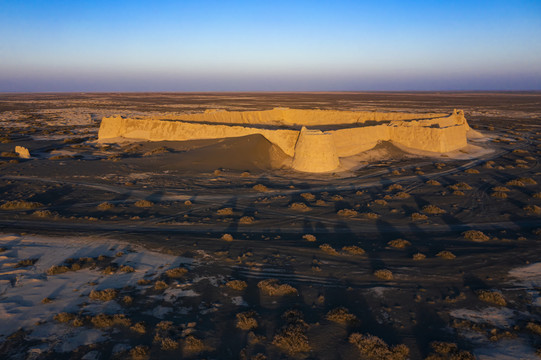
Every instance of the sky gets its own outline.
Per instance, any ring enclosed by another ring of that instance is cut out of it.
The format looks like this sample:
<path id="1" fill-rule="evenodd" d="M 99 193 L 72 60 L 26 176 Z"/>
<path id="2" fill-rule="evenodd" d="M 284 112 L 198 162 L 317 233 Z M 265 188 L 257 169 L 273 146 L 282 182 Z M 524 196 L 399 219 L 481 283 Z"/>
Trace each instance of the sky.
<path id="1" fill-rule="evenodd" d="M 541 90 L 541 0 L 478 1 L 442 0 L 423 1 L 363 0 L 238 1 L 218 0 L 136 1 L 0 0 L 0 92 L 185 91 L 381 91 L 482 90 Z"/>

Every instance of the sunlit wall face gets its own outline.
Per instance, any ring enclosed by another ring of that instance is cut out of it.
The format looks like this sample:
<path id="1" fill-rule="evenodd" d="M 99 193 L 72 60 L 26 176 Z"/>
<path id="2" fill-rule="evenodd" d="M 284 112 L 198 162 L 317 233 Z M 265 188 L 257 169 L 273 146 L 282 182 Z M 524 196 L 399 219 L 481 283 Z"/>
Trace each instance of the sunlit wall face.
<path id="1" fill-rule="evenodd" d="M 84 1 L 78 2 L 33 0 L 0 2 L 0 91 L 223 91 L 270 90 L 541 90 L 541 1 L 416 1 L 271 1 L 125 1 Z"/>

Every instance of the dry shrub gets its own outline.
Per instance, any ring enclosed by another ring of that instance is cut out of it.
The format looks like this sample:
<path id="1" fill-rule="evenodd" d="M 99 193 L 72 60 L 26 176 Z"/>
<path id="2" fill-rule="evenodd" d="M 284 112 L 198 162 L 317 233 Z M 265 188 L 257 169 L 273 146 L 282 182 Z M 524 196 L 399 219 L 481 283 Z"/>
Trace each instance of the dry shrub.
<path id="1" fill-rule="evenodd" d="M 148 346 L 142 345 L 138 345 L 130 350 L 129 354 L 130 356 L 133 360 L 143 360 L 148 358 L 150 350 Z"/>
<path id="2" fill-rule="evenodd" d="M 75 319 L 75 316 L 76 315 L 65 312 L 60 312 L 62 313 L 56 314 L 53 318 L 54 320 L 61 323 L 67 323 Z"/>
<path id="3" fill-rule="evenodd" d="M 311 349 L 308 339 L 305 333 L 306 327 L 305 325 L 295 323 L 284 326 L 274 337 L 272 343 L 274 345 L 284 352 L 292 356 L 296 354 L 310 351 Z"/>
<path id="4" fill-rule="evenodd" d="M 221 240 L 228 241 L 233 241 L 233 236 L 230 234 L 224 234 L 221 236 Z"/>
<path id="5" fill-rule="evenodd" d="M 297 294 L 297 290 L 293 287 L 287 284 L 280 284 L 277 279 L 267 279 L 259 282 L 257 286 L 263 294 L 270 296 L 281 296 Z"/>
<path id="6" fill-rule="evenodd" d="M 69 271 L 70 270 L 67 266 L 61 265 L 53 265 L 53 266 L 49 268 L 46 272 L 47 275 L 55 275 L 65 273 Z"/>
<path id="7" fill-rule="evenodd" d="M 140 334 L 145 334 L 146 332 L 146 328 L 143 322 L 139 322 L 130 327 L 130 330 Z"/>
<path id="8" fill-rule="evenodd" d="M 386 244 L 389 246 L 394 248 L 403 249 L 412 244 L 408 241 L 403 239 L 396 239 L 391 241 L 390 241 Z"/>
<path id="9" fill-rule="evenodd" d="M 492 197 L 503 199 L 506 199 L 508 196 L 506 192 L 496 191 L 498 192 L 494 192 L 491 194 L 491 198 Z"/>
<path id="10" fill-rule="evenodd" d="M 140 200 L 134 203 L 136 204 L 133 204 L 137 207 L 145 208 L 147 207 L 151 207 L 155 204 L 153 202 L 146 200 Z"/>
<path id="11" fill-rule="evenodd" d="M 534 179 L 530 178 L 526 178 L 524 176 L 523 178 L 519 178 L 518 181 L 519 181 L 526 185 L 536 185 L 537 183 Z"/>
<path id="12" fill-rule="evenodd" d="M 92 290 L 89 295 L 90 300 L 109 301 L 114 299 L 118 296 L 118 292 L 116 289 L 108 288 L 110 289 L 98 290 Z"/>
<path id="13" fill-rule="evenodd" d="M 463 235 L 465 239 L 476 242 L 482 242 L 489 241 L 490 237 L 486 235 L 482 232 L 477 230 L 469 230 L 465 232 L 464 231 Z"/>
<path id="14" fill-rule="evenodd" d="M 338 253 L 333 247 L 328 244 L 321 244 L 319 247 L 321 250 L 328 254 L 333 255 L 338 255 Z"/>
<path id="15" fill-rule="evenodd" d="M 151 283 L 151 280 L 145 279 L 141 279 L 137 281 L 137 284 L 140 285 L 147 285 Z"/>
<path id="16" fill-rule="evenodd" d="M 414 254 L 412 258 L 417 261 L 422 260 L 426 258 L 426 255 L 421 253 L 418 253 Z"/>
<path id="17" fill-rule="evenodd" d="M 18 210 L 33 209 L 45 206 L 41 203 L 37 202 L 30 202 L 22 200 L 14 200 L 12 201 L 8 201 L 1 205 L 0 206 L 1 209 L 8 210 Z"/>
<path id="18" fill-rule="evenodd" d="M 359 190 L 354 193 L 358 196 L 360 196 L 364 194 L 364 191 L 360 190 Z"/>
<path id="19" fill-rule="evenodd" d="M 346 308 L 342 307 L 338 307 L 329 311 L 326 315 L 325 318 L 330 321 L 342 324 L 346 324 L 357 319 L 357 317 L 349 312 Z"/>
<path id="20" fill-rule="evenodd" d="M 251 175 L 251 173 L 247 171 L 241 173 L 241 177 L 250 177 Z"/>
<path id="21" fill-rule="evenodd" d="M 300 194 L 301 196 L 302 197 L 307 201 L 311 201 L 315 200 L 315 195 L 314 195 L 310 193 L 304 193 Z"/>
<path id="22" fill-rule="evenodd" d="M 460 182 L 458 183 L 450 186 L 448 187 L 452 190 L 471 190 L 472 188 L 470 185 L 464 182 Z"/>
<path id="23" fill-rule="evenodd" d="M 183 350 L 183 355 L 188 356 L 194 355 L 199 353 L 205 350 L 205 346 L 203 342 L 199 339 L 198 339 L 191 335 L 189 335 L 184 339 L 182 348 Z"/>
<path id="24" fill-rule="evenodd" d="M 239 219 L 239 224 L 251 224 L 255 222 L 255 221 L 254 217 L 250 216 L 244 216 Z"/>
<path id="25" fill-rule="evenodd" d="M 230 288 L 234 290 L 241 291 L 246 289 L 248 285 L 247 284 L 245 281 L 239 280 L 230 280 L 232 281 L 228 281 L 225 285 Z"/>
<path id="26" fill-rule="evenodd" d="M 364 357 L 370 360 L 405 360 L 409 358 L 409 348 L 402 344 L 390 347 L 381 339 L 370 334 L 364 335 L 357 333 L 353 333 L 349 338 L 349 342 L 356 346 Z"/>
<path id="27" fill-rule="evenodd" d="M 122 302 L 126 305 L 131 305 L 133 302 L 133 297 L 129 296 L 130 295 L 126 295 L 122 298 Z"/>
<path id="28" fill-rule="evenodd" d="M 387 206 L 388 204 L 386 200 L 382 199 L 378 199 L 374 200 L 371 204 L 372 206 L 376 205 L 383 206 Z"/>
<path id="29" fill-rule="evenodd" d="M 495 192 L 509 192 L 510 190 L 509 188 L 501 186 L 497 186 L 491 189 Z"/>
<path id="30" fill-rule="evenodd" d="M 426 184 L 436 186 L 441 185 L 441 183 L 435 180 L 431 180 L 433 179 L 426 181 Z"/>
<path id="31" fill-rule="evenodd" d="M 338 216 L 351 217 L 357 216 L 358 212 L 356 210 L 352 209 L 342 209 L 337 212 Z"/>
<path id="32" fill-rule="evenodd" d="M 504 298 L 501 293 L 495 291 L 483 290 L 479 290 L 477 294 L 479 299 L 485 302 L 487 302 L 493 304 L 504 306 L 507 304 Z"/>
<path id="33" fill-rule="evenodd" d="M 169 337 L 164 337 L 166 338 L 160 338 L 160 342 L 159 340 L 161 350 L 168 351 L 176 350 L 179 346 L 179 343 Z"/>
<path id="34" fill-rule="evenodd" d="M 154 285 L 154 289 L 159 291 L 162 290 L 166 289 L 168 286 L 169 285 L 165 282 L 161 280 L 157 280 Z"/>
<path id="35" fill-rule="evenodd" d="M 320 199 L 319 198 L 316 202 L 316 205 L 319 206 L 327 206 L 327 204 L 324 200 Z"/>
<path id="36" fill-rule="evenodd" d="M 466 172 L 464 173 L 473 174 L 479 174 L 480 172 L 476 169 L 468 169 L 464 171 Z"/>
<path id="37" fill-rule="evenodd" d="M 100 203 L 97 207 L 98 209 L 103 211 L 108 210 L 114 208 L 114 205 L 112 203 L 106 202 L 102 202 L 104 203 Z"/>
<path id="38" fill-rule="evenodd" d="M 185 202 L 184 200 L 184 205 L 188 205 L 186 206 L 192 205 L 192 202 L 190 200 L 186 200 Z"/>
<path id="39" fill-rule="evenodd" d="M 38 261 L 38 259 L 32 258 L 30 259 L 25 259 L 18 261 L 16 265 L 15 266 L 16 268 L 32 266 L 33 265 Z"/>
<path id="40" fill-rule="evenodd" d="M 351 246 L 346 246 L 342 247 L 342 251 L 351 255 L 361 255 L 365 254 L 365 250 L 357 246 L 353 245 Z"/>
<path id="41" fill-rule="evenodd" d="M 409 193 L 401 191 L 401 192 L 396 193 L 393 198 L 398 199 L 404 199 L 409 198 L 412 196 Z"/>
<path id="42" fill-rule="evenodd" d="M 48 297 L 46 297 L 42 299 L 41 302 L 41 303 L 46 304 L 48 304 L 52 302 L 54 300 Z"/>
<path id="43" fill-rule="evenodd" d="M 375 270 L 374 275 L 378 278 L 384 280 L 391 280 L 393 279 L 393 275 L 391 271 L 387 269 L 386 269 Z"/>
<path id="44" fill-rule="evenodd" d="M 253 311 L 247 311 L 249 312 L 238 313 L 236 316 L 237 321 L 236 323 L 236 327 L 242 330 L 248 331 L 257 328 L 258 324 L 256 318 L 255 320 L 256 313 Z"/>
<path id="45" fill-rule="evenodd" d="M 526 329 L 530 331 L 539 335 L 541 335 L 541 325 L 531 322 L 530 322 L 526 325 Z"/>
<path id="46" fill-rule="evenodd" d="M 96 327 L 101 328 L 108 328 L 114 326 L 118 326 L 131 327 L 131 321 L 123 314 L 105 315 L 107 314 L 99 314 L 90 318 L 90 322 Z"/>
<path id="47" fill-rule="evenodd" d="M 162 146 L 163 147 L 159 147 L 144 153 L 143 155 L 144 157 L 149 156 L 161 154 L 166 153 L 171 151 L 166 147 Z"/>
<path id="48" fill-rule="evenodd" d="M 289 205 L 289 208 L 293 210 L 305 212 L 311 210 L 311 208 L 307 205 L 305 203 L 297 202 Z"/>
<path id="49" fill-rule="evenodd" d="M 420 213 L 413 213 L 411 216 L 412 221 L 418 221 L 427 220 L 428 218 L 428 216 Z"/>
<path id="50" fill-rule="evenodd" d="M 456 344 L 452 343 L 435 341 L 430 344 L 434 352 L 428 356 L 425 360 L 475 360 L 475 358 L 470 352 L 466 351 L 460 351 Z"/>
<path id="51" fill-rule="evenodd" d="M 114 274 L 118 269 L 117 265 L 116 264 L 114 265 L 110 265 L 103 269 L 102 272 L 103 274 L 110 275 Z"/>
<path id="52" fill-rule="evenodd" d="M 36 211 L 35 211 L 31 214 L 33 215 L 44 218 L 47 217 L 51 217 L 53 216 L 53 212 L 52 212 L 49 210 L 38 210 Z M 54 213 L 55 214 L 57 215 L 57 213 Z"/>
<path id="53" fill-rule="evenodd" d="M 259 184 L 257 184 L 253 186 L 253 188 L 255 191 L 262 192 L 267 192 L 268 190 L 268 189 L 265 185 Z"/>
<path id="54" fill-rule="evenodd" d="M 511 180 L 506 183 L 507 186 L 513 186 L 520 187 L 524 187 L 525 185 L 522 181 L 515 179 L 513 180 Z"/>
<path id="55" fill-rule="evenodd" d="M 541 215 L 541 207 L 537 205 L 528 205 L 523 208 L 528 214 L 533 215 Z"/>
<path id="56" fill-rule="evenodd" d="M 311 242 L 315 242 L 316 241 L 316 237 L 314 235 L 310 234 L 304 234 L 302 238 L 307 241 Z"/>
<path id="57" fill-rule="evenodd" d="M 119 271 L 123 272 L 128 273 L 134 272 L 135 270 L 132 266 L 126 265 L 121 265 L 119 269 Z"/>
<path id="58" fill-rule="evenodd" d="M 343 196 L 336 194 L 337 195 L 333 195 L 331 198 L 332 201 L 342 201 L 344 200 Z"/>
<path id="59" fill-rule="evenodd" d="M 0 247 L 0 253 L 7 251 L 7 249 L 3 247 Z"/>
<path id="60" fill-rule="evenodd" d="M 456 257 L 452 252 L 444 250 L 445 251 L 440 251 L 440 252 L 435 255 L 443 259 L 449 259 L 447 260 L 455 259 Z"/>
<path id="61" fill-rule="evenodd" d="M 361 217 L 362 216 L 367 219 L 371 219 L 374 220 L 379 218 L 380 216 L 379 214 L 371 212 L 364 212 L 366 213 L 361 213 Z"/>
<path id="62" fill-rule="evenodd" d="M 403 187 L 399 184 L 393 184 L 391 185 L 384 191 L 389 192 L 397 190 L 403 190 Z"/>
<path id="63" fill-rule="evenodd" d="M 229 216 L 233 215 L 233 209 L 231 208 L 224 208 L 217 210 L 217 214 L 221 216 Z"/>
<path id="64" fill-rule="evenodd" d="M 532 196 L 532 197 L 537 199 L 541 199 L 541 192 L 536 192 L 538 193 L 534 193 Z"/>
<path id="65" fill-rule="evenodd" d="M 455 190 L 454 192 L 453 190 L 453 195 L 458 196 L 464 196 L 465 194 L 464 192 L 459 190 Z"/>
<path id="66" fill-rule="evenodd" d="M 422 209 L 421 211 L 426 214 L 442 214 L 446 213 L 446 211 L 434 205 L 430 205 L 425 205 Z"/>
<path id="67" fill-rule="evenodd" d="M 180 267 L 175 268 L 169 269 L 165 271 L 165 275 L 170 278 L 179 278 L 185 275 L 188 271 L 186 268 Z"/>

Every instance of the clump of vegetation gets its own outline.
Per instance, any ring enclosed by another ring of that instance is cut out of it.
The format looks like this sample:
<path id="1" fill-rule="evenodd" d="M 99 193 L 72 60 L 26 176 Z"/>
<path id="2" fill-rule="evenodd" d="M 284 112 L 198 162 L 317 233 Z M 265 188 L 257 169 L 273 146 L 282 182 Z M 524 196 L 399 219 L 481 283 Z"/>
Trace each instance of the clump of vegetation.
<path id="1" fill-rule="evenodd" d="M 464 196 L 465 194 L 464 192 L 459 190 L 455 190 L 454 192 L 453 190 L 453 195 L 458 196 Z"/>
<path id="2" fill-rule="evenodd" d="M 342 324 L 346 324 L 353 321 L 357 319 L 355 315 L 350 313 L 346 308 L 342 307 L 338 307 L 329 311 L 326 315 L 325 318 L 330 321 Z"/>
<path id="3" fill-rule="evenodd" d="M 228 241 L 228 242 L 233 241 L 233 236 L 230 234 L 224 234 L 221 236 L 221 240 Z"/>
<path id="4" fill-rule="evenodd" d="M 526 325 L 526 329 L 530 331 L 539 335 L 541 335 L 541 326 L 540 324 L 532 323 L 534 322 L 530 322 Z"/>
<path id="5" fill-rule="evenodd" d="M 311 242 L 315 242 L 316 241 L 316 237 L 314 235 L 310 234 L 304 234 L 302 238 L 307 241 Z"/>
<path id="6" fill-rule="evenodd" d="M 57 215 L 57 213 L 54 213 L 49 210 L 38 210 L 36 211 L 35 211 L 31 214 L 33 215 L 44 218 L 48 217 L 52 217 L 53 215 Z"/>
<path id="7" fill-rule="evenodd" d="M 168 284 L 165 282 L 161 280 L 157 280 L 154 285 L 154 289 L 159 291 L 168 288 Z"/>
<path id="8" fill-rule="evenodd" d="M 431 180 L 433 179 L 426 181 L 426 184 L 430 185 L 437 186 L 441 185 L 441 183 L 435 180 Z"/>
<path id="9" fill-rule="evenodd" d="M 135 270 L 132 266 L 126 265 L 121 265 L 119 269 L 120 272 L 129 273 L 134 272 Z"/>
<path id="10" fill-rule="evenodd" d="M 315 200 L 315 195 L 314 195 L 310 193 L 304 193 L 300 194 L 301 196 L 302 197 L 307 201 L 311 201 Z"/>
<path id="11" fill-rule="evenodd" d="M 99 314 L 90 318 L 90 322 L 96 327 L 101 328 L 107 328 L 115 326 L 131 327 L 131 323 L 130 319 L 123 314 L 117 314 L 111 315 L 103 314 Z"/>
<path id="12" fill-rule="evenodd" d="M 449 260 L 454 259 L 456 258 L 456 254 L 455 256 L 452 252 L 446 250 L 442 251 L 441 251 L 435 255 L 438 257 L 440 257 L 440 258 Z"/>
<path id="13" fill-rule="evenodd" d="M 371 205 L 387 206 L 388 204 L 386 200 L 382 199 L 377 199 L 373 201 Z"/>
<path id="14" fill-rule="evenodd" d="M 114 208 L 114 205 L 112 203 L 106 202 L 102 202 L 104 203 L 100 203 L 97 207 L 98 209 L 103 211 L 108 210 Z"/>
<path id="15" fill-rule="evenodd" d="M 309 352 L 311 349 L 306 333 L 308 326 L 304 321 L 300 312 L 291 310 L 290 311 L 286 311 L 282 317 L 286 320 L 287 324 L 279 330 L 273 339 L 272 344 L 276 346 L 281 350 L 291 356 L 301 353 Z"/>
<path id="16" fill-rule="evenodd" d="M 133 204 L 137 207 L 145 208 L 150 207 L 151 207 L 155 204 L 153 202 L 146 200 L 139 200 Z"/>
<path id="17" fill-rule="evenodd" d="M 411 216 L 412 221 L 418 221 L 427 220 L 428 218 L 428 216 L 424 214 L 418 213 L 413 213 Z"/>
<path id="18" fill-rule="evenodd" d="M 533 215 L 541 215 L 541 207 L 537 205 L 528 205 L 524 207 L 524 209 L 528 214 Z"/>
<path id="19" fill-rule="evenodd" d="M 442 214 L 446 213 L 446 211 L 434 205 L 429 204 L 424 206 L 421 211 L 426 214 L 434 214 L 432 215 Z"/>
<path id="20" fill-rule="evenodd" d="M 387 244 L 388 246 L 399 249 L 403 249 L 411 245 L 412 244 L 408 241 L 403 239 L 394 239 L 396 240 L 389 241 Z"/>
<path id="21" fill-rule="evenodd" d="M 133 297 L 130 296 L 130 295 L 126 295 L 122 298 L 122 302 L 126 305 L 131 305 L 133 302 Z"/>
<path id="22" fill-rule="evenodd" d="M 479 174 L 480 172 L 476 169 L 468 169 L 464 171 L 466 172 L 464 173 L 473 174 Z"/>
<path id="23" fill-rule="evenodd" d="M 344 200 L 343 196 L 336 194 L 332 196 L 331 199 L 333 201 L 342 201 Z"/>
<path id="24" fill-rule="evenodd" d="M 65 312 L 62 312 L 57 314 L 52 318 L 56 321 L 62 323 L 67 323 L 73 320 L 76 316 L 73 314 Z"/>
<path id="25" fill-rule="evenodd" d="M 89 295 L 89 298 L 92 300 L 104 301 L 109 301 L 114 299 L 118 296 L 118 292 L 116 289 L 108 288 L 110 289 L 98 290 L 92 290 Z"/>
<path id="26" fill-rule="evenodd" d="M 309 206 L 304 203 L 300 202 L 296 202 L 289 205 L 289 207 L 290 209 L 303 212 L 310 211 L 311 209 Z"/>
<path id="27" fill-rule="evenodd" d="M 418 253 L 414 254 L 412 258 L 417 261 L 422 260 L 426 258 L 426 255 L 421 253 Z"/>
<path id="28" fill-rule="evenodd" d="M 230 288 L 234 290 L 241 291 L 246 289 L 248 285 L 247 284 L 245 281 L 241 280 L 230 280 L 232 281 L 228 281 L 225 285 Z"/>
<path id="29" fill-rule="evenodd" d="M 486 235 L 482 232 L 477 230 L 469 230 L 463 233 L 465 239 L 476 242 L 482 242 L 489 241 L 490 237 Z"/>
<path id="30" fill-rule="evenodd" d="M 409 193 L 401 191 L 401 192 L 396 193 L 393 198 L 398 199 L 406 199 L 411 197 L 411 195 Z"/>
<path id="31" fill-rule="evenodd" d="M 149 347 L 144 345 L 137 345 L 137 346 L 131 349 L 129 353 L 129 356 L 134 360 L 144 360 L 148 358 L 150 351 Z"/>
<path id="32" fill-rule="evenodd" d="M 509 188 L 501 186 L 497 186 L 491 189 L 495 192 L 509 192 L 510 190 Z"/>
<path id="33" fill-rule="evenodd" d="M 349 338 L 349 342 L 356 346 L 362 355 L 368 359 L 373 360 L 406 360 L 409 356 L 409 348 L 402 344 L 390 347 L 380 338 L 369 334 L 365 335 L 358 333 L 352 333 Z"/>
<path id="34" fill-rule="evenodd" d="M 535 185 L 538 183 L 534 180 L 535 179 L 522 177 L 517 180 L 519 181 L 526 185 Z"/>
<path id="35" fill-rule="evenodd" d="M 242 330 L 246 331 L 251 330 L 257 328 L 258 324 L 256 318 L 255 320 L 256 313 L 253 311 L 247 311 L 249 312 L 238 313 L 236 316 L 237 321 L 236 322 L 236 327 Z"/>
<path id="36" fill-rule="evenodd" d="M 217 210 L 217 214 L 221 216 L 229 216 L 233 215 L 233 209 L 229 207 L 228 208 L 224 208 Z"/>
<path id="37" fill-rule="evenodd" d="M 352 209 L 342 209 L 337 212 L 337 213 L 339 216 L 348 217 L 352 217 L 357 216 L 358 212 L 356 210 Z"/>
<path id="38" fill-rule="evenodd" d="M 532 196 L 532 197 L 537 199 L 541 199 L 541 192 L 536 192 L 538 193 L 534 193 Z"/>
<path id="39" fill-rule="evenodd" d="M 239 219 L 239 224 L 251 224 L 255 222 L 255 221 L 254 217 L 250 216 L 244 216 Z"/>
<path id="40" fill-rule="evenodd" d="M 263 294 L 270 296 L 281 296 L 297 294 L 297 290 L 293 287 L 287 284 L 280 284 L 277 279 L 267 279 L 259 282 L 257 286 Z"/>
<path id="41" fill-rule="evenodd" d="M 36 258 L 31 258 L 29 259 L 25 259 L 18 261 L 16 265 L 15 266 L 16 268 L 32 266 L 39 260 Z"/>
<path id="42" fill-rule="evenodd" d="M 46 272 L 47 275 L 55 275 L 65 273 L 69 271 L 71 269 L 64 265 L 54 265 L 50 267 Z"/>
<path id="43" fill-rule="evenodd" d="M 346 246 L 342 247 L 342 251 L 351 255 L 361 255 L 365 254 L 365 250 L 357 246 L 353 245 L 349 246 Z"/>
<path id="44" fill-rule="evenodd" d="M 257 184 L 253 186 L 253 188 L 255 191 L 262 192 L 267 192 L 268 190 L 268 189 L 265 185 L 259 184 Z"/>
<path id="45" fill-rule="evenodd" d="M 175 350 L 179 347 L 179 343 L 171 338 L 169 337 L 160 337 L 157 339 L 160 345 L 160 349 L 164 351 L 170 351 Z"/>
<path id="46" fill-rule="evenodd" d="M 399 190 L 403 190 L 403 187 L 399 184 L 394 184 L 390 185 L 385 191 L 388 192 Z"/>
<path id="47" fill-rule="evenodd" d="M 170 278 L 180 278 L 184 276 L 188 271 L 186 268 L 180 267 L 175 268 L 169 269 L 165 271 L 165 275 Z"/>
<path id="48" fill-rule="evenodd" d="M 140 334 L 145 334 L 146 332 L 146 328 L 144 323 L 143 322 L 139 322 L 130 327 L 130 330 Z"/>
<path id="49" fill-rule="evenodd" d="M 390 270 L 386 269 L 379 269 L 374 272 L 374 275 L 378 278 L 384 280 L 392 280 L 393 278 L 393 274 Z"/>
<path id="50" fill-rule="evenodd" d="M 203 352 L 205 350 L 205 346 L 203 342 L 192 335 L 189 335 L 184 339 L 182 348 L 184 356 L 192 356 L 199 353 Z"/>
<path id="51" fill-rule="evenodd" d="M 472 188 L 470 185 L 464 182 L 459 182 L 459 183 L 452 185 L 451 185 L 448 187 L 452 190 L 471 190 Z"/>
<path id="52" fill-rule="evenodd" d="M 525 185 L 522 181 L 515 179 L 513 180 L 511 180 L 506 183 L 507 186 L 513 186 L 520 187 L 524 187 Z"/>
<path id="53" fill-rule="evenodd" d="M 171 150 L 164 146 L 162 146 L 146 152 L 143 155 L 144 157 L 161 154 L 169 152 Z"/>
<path id="54" fill-rule="evenodd" d="M 379 218 L 380 216 L 379 214 L 371 212 L 364 212 L 366 213 L 361 213 L 362 216 L 367 219 L 371 219 L 374 220 Z"/>
<path id="55" fill-rule="evenodd" d="M 475 358 L 470 352 L 466 351 L 460 351 L 457 345 L 453 343 L 436 341 L 431 343 L 431 347 L 434 352 L 429 355 L 425 360 L 475 360 Z"/>
<path id="56" fill-rule="evenodd" d="M 328 254 L 333 255 L 338 255 L 338 253 L 333 247 L 328 244 L 321 244 L 319 247 L 321 250 Z"/>
<path id="57" fill-rule="evenodd" d="M 41 203 L 37 202 L 32 202 L 21 200 L 13 200 L 11 201 L 7 201 L 1 205 L 0 206 L 1 209 L 8 210 L 22 210 L 39 208 L 45 206 Z"/>
<path id="58" fill-rule="evenodd" d="M 505 199 L 508 197 L 507 193 L 505 192 L 498 191 L 496 192 L 491 193 L 491 196 L 496 198 Z"/>
<path id="59" fill-rule="evenodd" d="M 486 302 L 502 306 L 506 306 L 506 301 L 502 295 L 502 294 L 496 291 L 483 290 L 479 290 L 477 294 L 479 299 L 485 302 Z"/>

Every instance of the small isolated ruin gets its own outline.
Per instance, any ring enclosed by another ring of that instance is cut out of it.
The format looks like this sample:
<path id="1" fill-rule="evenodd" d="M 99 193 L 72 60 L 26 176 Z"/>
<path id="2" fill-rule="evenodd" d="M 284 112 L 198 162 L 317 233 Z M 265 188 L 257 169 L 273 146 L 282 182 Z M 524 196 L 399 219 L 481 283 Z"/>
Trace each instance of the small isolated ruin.
<path id="1" fill-rule="evenodd" d="M 310 110 L 276 108 L 272 110 L 236 112 L 209 110 L 203 113 L 169 116 L 136 118 L 128 118 L 117 116 L 103 118 L 99 131 L 99 141 L 113 141 L 118 137 L 134 139 L 156 141 L 182 141 L 200 139 L 217 139 L 260 134 L 292 158 L 292 169 L 307 172 L 326 172 L 336 170 L 340 165 L 340 158 L 348 157 L 372 149 L 381 141 L 389 141 L 405 149 L 418 150 L 436 153 L 445 153 L 467 147 L 467 135 L 471 130 L 461 110 L 449 113 L 430 113 L 420 114 L 389 112 Z"/>

